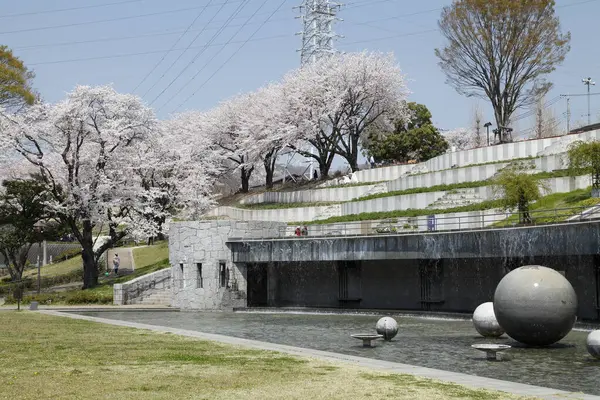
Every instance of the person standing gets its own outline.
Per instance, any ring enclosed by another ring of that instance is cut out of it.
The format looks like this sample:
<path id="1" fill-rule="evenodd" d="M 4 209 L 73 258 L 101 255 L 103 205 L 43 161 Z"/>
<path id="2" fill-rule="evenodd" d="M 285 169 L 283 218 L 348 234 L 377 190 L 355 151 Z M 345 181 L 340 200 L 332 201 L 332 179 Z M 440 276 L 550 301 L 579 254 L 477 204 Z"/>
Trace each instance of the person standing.
<path id="1" fill-rule="evenodd" d="M 372 169 L 376 167 L 376 165 L 374 157 L 371 155 L 369 159 L 369 162 Z"/>
<path id="2" fill-rule="evenodd" d="M 118 275 L 118 271 L 120 264 L 120 259 L 118 255 L 118 254 L 115 253 L 113 260 L 113 270 L 115 275 Z"/>

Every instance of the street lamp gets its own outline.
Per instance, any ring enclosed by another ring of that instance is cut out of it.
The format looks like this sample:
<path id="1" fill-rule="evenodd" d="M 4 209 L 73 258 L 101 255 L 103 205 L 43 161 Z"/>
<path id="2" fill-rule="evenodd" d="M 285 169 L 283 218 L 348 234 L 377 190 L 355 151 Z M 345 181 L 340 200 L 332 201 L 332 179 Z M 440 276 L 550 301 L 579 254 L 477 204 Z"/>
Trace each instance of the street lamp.
<path id="1" fill-rule="evenodd" d="M 594 86 L 596 82 L 593 82 L 591 77 L 586 78 L 582 79 L 583 84 L 587 86 L 587 90 L 588 110 L 588 125 L 591 125 L 591 120 L 590 101 L 590 86 Z"/>
<path id="2" fill-rule="evenodd" d="M 42 241 L 44 230 L 45 223 L 41 221 L 39 221 L 34 224 L 34 229 L 38 235 L 38 245 L 37 268 L 37 293 L 40 294 L 41 292 L 41 263 L 42 257 L 41 259 L 42 249 Z"/>
<path id="3" fill-rule="evenodd" d="M 490 128 L 492 125 L 492 123 L 491 122 L 487 122 L 484 126 L 487 130 L 487 146 L 491 145 L 490 144 Z"/>

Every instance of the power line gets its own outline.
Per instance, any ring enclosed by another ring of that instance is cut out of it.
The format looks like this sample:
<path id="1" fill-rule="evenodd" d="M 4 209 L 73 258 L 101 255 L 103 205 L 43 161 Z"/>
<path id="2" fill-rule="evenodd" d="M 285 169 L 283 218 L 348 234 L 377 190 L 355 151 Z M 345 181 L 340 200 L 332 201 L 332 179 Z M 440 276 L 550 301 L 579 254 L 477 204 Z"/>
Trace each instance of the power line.
<path id="1" fill-rule="evenodd" d="M 141 14 L 130 16 L 107 19 L 93 21 L 73 23 L 67 24 L 50 26 L 34 28 L 30 28 L 17 30 L 0 32 L 0 35 L 37 31 L 48 30 L 80 26 L 87 26 L 93 24 L 98 24 L 102 23 L 119 21 L 142 18 L 161 15 L 176 13 L 200 9 L 205 6 L 198 6 L 194 7 L 191 7 L 174 10 L 163 11 L 145 14 Z M 212 6 L 222 5 L 223 3 L 213 4 Z M 235 0 L 234 2 L 241 2 L 245 0 Z"/>
<path id="2" fill-rule="evenodd" d="M 172 79 L 166 87 L 150 102 L 150 105 L 154 104 L 158 98 L 159 98 L 172 86 L 174 82 L 178 80 L 185 71 L 197 60 L 199 56 L 203 54 L 207 47 L 208 46 L 204 46 L 196 55 L 180 72 L 174 79 Z M 235 16 L 239 14 L 244 7 L 248 4 L 249 0 L 244 0 L 238 7 L 230 16 L 229 18 L 222 26 L 212 37 L 207 44 L 209 45 L 224 31 Z"/>
<path id="3" fill-rule="evenodd" d="M 198 88 L 179 105 L 174 111 L 176 111 L 191 98 L 203 87 L 232 59 L 235 55 L 239 53 L 244 46 L 253 39 L 253 38 L 271 18 L 285 3 L 286 0 L 283 0 L 280 4 L 271 14 L 242 44 L 228 59 L 223 62 L 215 72 L 205 80 L 199 88 Z"/>
<path id="4" fill-rule="evenodd" d="M 372 39 L 360 40 L 361 41 L 348 42 L 340 44 L 340 47 L 343 47 L 351 45 L 358 44 L 367 43 L 376 41 L 385 40 L 396 38 L 414 36 L 429 33 L 440 31 L 437 29 L 430 29 L 428 30 L 421 31 L 406 33 L 398 33 L 400 34 L 385 37 L 381 37 Z"/>
<path id="5" fill-rule="evenodd" d="M 197 71 L 193 77 L 189 80 L 160 107 L 157 111 L 159 111 L 169 104 L 177 95 L 193 81 L 225 48 L 241 31 L 246 25 L 243 24 L 217 52 Z M 265 0 L 253 14 L 248 18 L 246 22 L 250 22 L 255 16 L 266 4 L 269 0 Z"/>
<path id="6" fill-rule="evenodd" d="M 143 96 L 144 97 L 155 87 L 156 87 L 165 76 L 175 65 L 183 56 L 187 51 L 196 41 L 200 35 L 204 32 L 206 28 L 223 9 L 227 3 L 227 0 L 218 10 L 211 18 L 205 26 L 198 32 L 194 38 L 183 51 L 179 55 L 169 66 L 163 73 L 159 78 L 151 87 L 147 89 Z M 243 7 L 244 3 L 242 2 L 238 8 Z"/>
<path id="7" fill-rule="evenodd" d="M 179 37 L 167 52 L 165 52 L 158 62 L 154 66 L 138 84 L 133 90 L 134 93 L 159 66 L 165 59 L 168 54 L 174 49 L 181 40 L 193 26 L 196 22 L 202 15 L 207 8 L 209 7 L 213 0 L 210 0 L 207 5 L 203 7 L 191 23 Z"/>
<path id="8" fill-rule="evenodd" d="M 61 60 L 33 63 L 28 63 L 29 66 L 47 65 L 77 62 L 92 61 L 108 59 L 122 58 L 154 54 L 163 53 L 169 50 L 163 49 L 161 50 L 155 50 L 133 53 L 118 54 L 74 59 Z M 252 41 L 261 41 L 293 37 L 293 34 L 283 34 L 281 35 L 276 35 L 253 39 Z M 216 47 L 223 46 L 227 43 L 215 43 L 210 45 L 206 44 L 196 46 L 192 46 L 188 49 L 195 49 L 207 47 Z M 229 44 L 234 44 L 243 43 L 243 39 L 238 41 L 233 41 Z M 184 48 L 178 48 L 171 51 L 180 51 L 185 50 Z"/>
<path id="9" fill-rule="evenodd" d="M 117 5 L 122 5 L 126 4 L 142 2 L 148 0 L 128 0 L 124 1 L 92 5 L 66 8 L 50 10 L 40 11 L 21 13 L 14 14 L 0 15 L 0 19 L 7 18 L 11 18 L 27 16 L 36 15 L 47 14 L 79 10 L 96 8 L 107 7 Z"/>

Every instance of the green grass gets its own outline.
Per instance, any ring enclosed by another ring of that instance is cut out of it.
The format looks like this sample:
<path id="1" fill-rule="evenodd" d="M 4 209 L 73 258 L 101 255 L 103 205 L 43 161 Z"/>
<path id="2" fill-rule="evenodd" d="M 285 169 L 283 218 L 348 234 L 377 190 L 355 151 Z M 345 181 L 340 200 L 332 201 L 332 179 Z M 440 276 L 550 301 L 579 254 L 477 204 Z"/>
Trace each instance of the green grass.
<path id="1" fill-rule="evenodd" d="M 591 188 L 587 188 L 566 193 L 555 193 L 543 197 L 530 206 L 530 213 L 533 223 L 548 223 L 563 222 L 588 208 L 592 207 L 600 203 L 600 198 L 591 198 Z M 503 226 L 507 224 L 517 224 L 519 221 L 519 215 L 512 215 L 507 220 L 496 223 L 494 226 Z"/>
<path id="2" fill-rule="evenodd" d="M 40 272 L 42 277 L 53 277 L 67 275 L 74 271 L 78 271 L 82 269 L 82 261 L 81 256 L 76 256 L 67 260 L 47 265 L 41 268 Z M 34 269 L 29 269 L 24 272 L 23 277 L 32 277 L 37 276 L 37 268 L 32 268 Z"/>
<path id="3" fill-rule="evenodd" d="M 481 390 L 412 376 L 383 373 L 350 365 L 297 357 L 279 353 L 242 348 L 168 334 L 114 326 L 29 312 L 6 312 L 0 312 L 0 382 L 3 398 L 16 400 L 35 399 L 131 399 L 135 400 L 184 399 L 244 400 L 249 399 L 341 399 L 391 398 L 405 400 L 421 400 L 454 398 L 483 400 L 512 399 L 518 398 L 505 393 Z"/>
<path id="4" fill-rule="evenodd" d="M 136 268 L 137 269 L 152 265 L 164 260 L 168 259 L 168 241 L 163 241 L 151 246 L 142 247 L 133 249 L 133 255 Z"/>

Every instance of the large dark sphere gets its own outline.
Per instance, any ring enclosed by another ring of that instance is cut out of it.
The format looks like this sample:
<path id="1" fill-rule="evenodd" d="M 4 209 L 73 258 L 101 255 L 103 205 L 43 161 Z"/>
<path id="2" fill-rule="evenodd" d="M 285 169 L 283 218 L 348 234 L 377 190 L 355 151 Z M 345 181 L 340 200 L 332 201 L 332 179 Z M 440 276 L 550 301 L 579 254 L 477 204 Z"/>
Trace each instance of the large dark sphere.
<path id="1" fill-rule="evenodd" d="M 502 279 L 496 289 L 494 296 L 494 312 L 499 324 L 510 337 L 524 344 L 535 346 L 543 346 L 550 345 L 564 338 L 571 330 L 576 320 L 577 298 L 574 289 L 567 279 L 555 270 L 541 266 L 525 266 L 513 270 Z"/>

